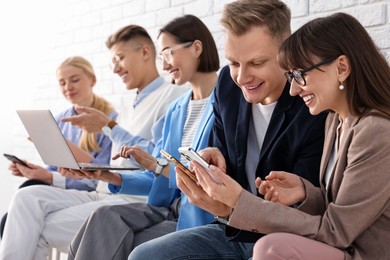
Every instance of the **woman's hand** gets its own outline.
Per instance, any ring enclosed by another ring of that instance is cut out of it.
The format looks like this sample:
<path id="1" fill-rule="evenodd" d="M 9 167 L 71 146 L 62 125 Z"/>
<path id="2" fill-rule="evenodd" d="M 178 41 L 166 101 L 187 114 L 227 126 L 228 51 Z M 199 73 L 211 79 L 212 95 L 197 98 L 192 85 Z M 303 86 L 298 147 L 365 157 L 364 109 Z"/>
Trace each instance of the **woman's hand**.
<path id="1" fill-rule="evenodd" d="M 256 185 L 260 194 L 264 195 L 264 199 L 277 203 L 290 206 L 303 201 L 306 196 L 304 186 L 299 176 L 291 173 L 280 171 L 271 171 L 269 175 L 265 179 L 267 180 L 262 180 L 259 178 L 256 179 Z"/>
<path id="2" fill-rule="evenodd" d="M 12 174 L 12 175 L 17 176 L 24 177 L 23 175 L 16 165 L 17 165 L 17 163 L 11 162 L 9 165 L 8 170 L 10 170 Z"/>
<path id="3" fill-rule="evenodd" d="M 156 158 L 149 154 L 139 147 L 135 145 L 131 147 L 124 145 L 121 148 L 120 152 L 115 155 L 114 155 L 112 159 L 115 160 L 120 157 L 127 158 L 134 158 L 140 166 L 149 171 L 153 171 L 155 170 L 157 166 L 157 162 Z"/>
<path id="4" fill-rule="evenodd" d="M 12 169 L 12 173 L 16 176 L 23 176 L 29 179 L 39 180 L 46 183 L 51 184 L 52 184 L 53 178 L 53 177 L 52 173 L 45 168 L 42 167 L 31 163 L 26 162 L 29 167 L 24 166 L 20 164 L 16 164 L 8 169 Z"/>
<path id="5" fill-rule="evenodd" d="M 82 179 L 86 178 L 88 179 L 92 179 L 106 182 L 110 183 L 114 185 L 121 186 L 122 180 L 122 179 L 119 173 L 107 171 L 106 170 L 86 171 L 71 169 L 64 169 L 74 176 L 74 178 Z"/>
<path id="6" fill-rule="evenodd" d="M 62 175 L 60 176 L 62 176 L 69 179 L 80 180 L 86 177 L 84 176 L 80 176 L 80 174 L 77 174 L 71 171 L 70 169 L 58 167 L 57 171 Z"/>

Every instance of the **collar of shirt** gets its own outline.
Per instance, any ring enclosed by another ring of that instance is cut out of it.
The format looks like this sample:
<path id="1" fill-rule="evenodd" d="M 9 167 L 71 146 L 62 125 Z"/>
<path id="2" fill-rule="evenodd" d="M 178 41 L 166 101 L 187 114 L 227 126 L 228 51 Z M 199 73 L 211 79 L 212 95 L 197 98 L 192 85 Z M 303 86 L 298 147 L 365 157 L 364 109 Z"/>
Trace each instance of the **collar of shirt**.
<path id="1" fill-rule="evenodd" d="M 161 86 L 162 86 L 165 81 L 163 77 L 161 76 L 159 76 L 145 87 L 141 92 L 137 92 L 137 95 L 133 103 L 133 107 L 135 108 L 141 101 L 151 93 L 157 89 Z"/>

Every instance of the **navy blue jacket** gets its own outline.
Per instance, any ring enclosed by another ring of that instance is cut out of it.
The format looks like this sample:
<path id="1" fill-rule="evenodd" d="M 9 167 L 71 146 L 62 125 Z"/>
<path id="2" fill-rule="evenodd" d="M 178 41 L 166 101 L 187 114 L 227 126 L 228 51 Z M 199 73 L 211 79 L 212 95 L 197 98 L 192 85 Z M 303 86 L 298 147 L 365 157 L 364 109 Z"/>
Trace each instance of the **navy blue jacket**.
<path id="1" fill-rule="evenodd" d="M 300 96 L 293 97 L 289 95 L 289 84 L 287 83 L 278 101 L 271 118 L 261 150 L 256 172 L 256 176 L 264 179 L 272 170 L 292 172 L 310 181 L 315 185 L 319 187 L 319 179 L 318 175 L 324 140 L 324 127 L 326 112 L 316 116 L 312 116 Z M 225 66 L 221 71 L 215 91 L 215 98 L 214 107 L 215 121 L 212 134 L 210 135 L 209 146 L 218 147 L 226 159 L 227 173 L 249 191 L 249 186 L 245 169 L 245 163 L 247 151 L 247 144 L 249 125 L 252 114 L 252 105 L 245 100 L 241 90 L 233 81 L 230 76 L 229 66 Z M 227 235 L 241 241 L 255 242 L 260 234 L 237 230 L 231 227 L 227 227 Z"/>

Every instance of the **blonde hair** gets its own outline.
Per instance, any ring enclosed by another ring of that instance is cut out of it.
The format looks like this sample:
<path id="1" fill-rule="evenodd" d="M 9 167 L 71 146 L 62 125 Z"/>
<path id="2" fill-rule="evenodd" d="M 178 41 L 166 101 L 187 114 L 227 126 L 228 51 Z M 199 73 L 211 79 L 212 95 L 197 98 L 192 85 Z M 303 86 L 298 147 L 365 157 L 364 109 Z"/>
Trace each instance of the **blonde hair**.
<path id="1" fill-rule="evenodd" d="M 61 63 L 57 69 L 57 71 L 65 66 L 72 66 L 81 69 L 84 73 L 90 77 L 96 82 L 96 76 L 92 65 L 89 61 L 84 58 L 80 56 L 74 56 L 68 58 Z M 82 134 L 80 138 L 79 144 L 78 144 L 80 148 L 90 153 L 94 151 L 99 153 L 100 149 L 97 139 L 97 133 L 89 133 L 82 129 Z M 91 107 L 96 109 L 102 112 L 107 115 L 114 111 L 113 106 L 105 99 L 93 93 L 93 101 Z"/>

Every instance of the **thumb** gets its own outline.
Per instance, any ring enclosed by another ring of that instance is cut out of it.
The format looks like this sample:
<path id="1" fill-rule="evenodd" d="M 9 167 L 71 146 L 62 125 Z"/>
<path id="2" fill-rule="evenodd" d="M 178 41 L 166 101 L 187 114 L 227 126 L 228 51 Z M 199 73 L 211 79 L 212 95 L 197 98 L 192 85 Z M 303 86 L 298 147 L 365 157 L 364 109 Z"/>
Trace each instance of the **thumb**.
<path id="1" fill-rule="evenodd" d="M 267 180 L 280 179 L 284 179 L 286 173 L 282 171 L 271 171 L 269 175 L 264 178 Z"/>

